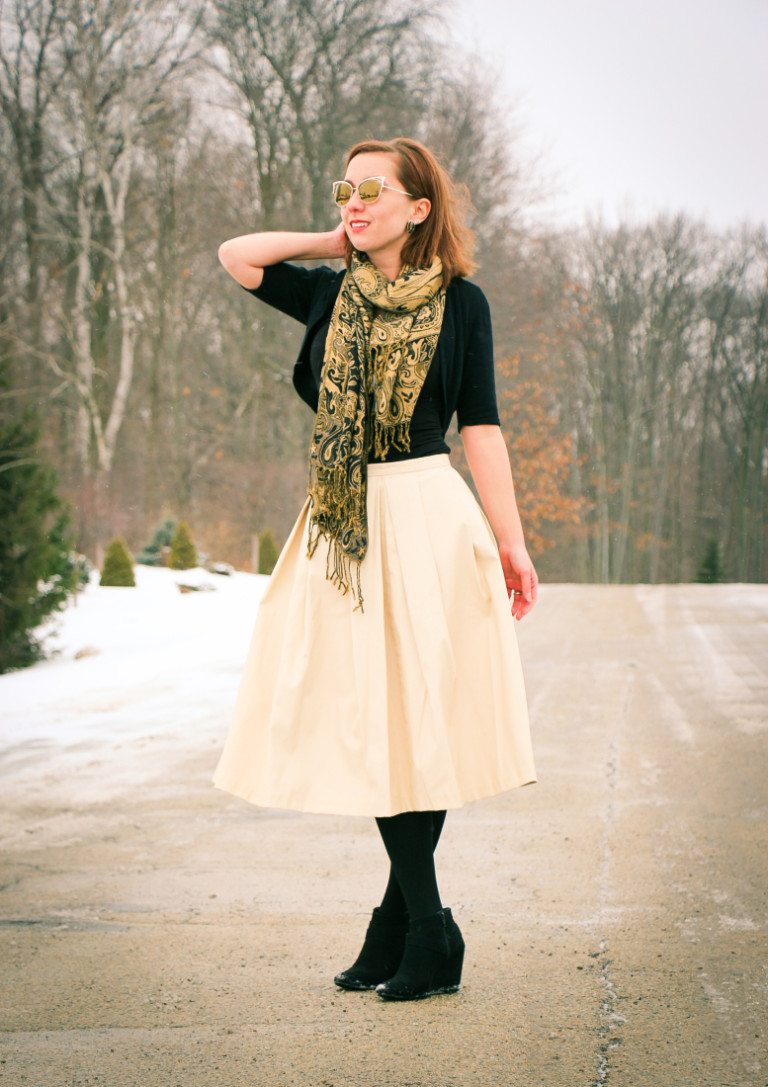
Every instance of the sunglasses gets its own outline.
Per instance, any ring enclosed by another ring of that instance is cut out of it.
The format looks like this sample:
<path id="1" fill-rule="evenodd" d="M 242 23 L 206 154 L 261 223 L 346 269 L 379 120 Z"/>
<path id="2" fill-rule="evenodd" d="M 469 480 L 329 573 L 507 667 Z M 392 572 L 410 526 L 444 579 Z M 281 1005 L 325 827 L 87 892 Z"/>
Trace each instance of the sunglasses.
<path id="1" fill-rule="evenodd" d="M 333 199 L 338 206 L 346 206 L 351 198 L 354 191 L 357 190 L 360 200 L 365 204 L 372 204 L 378 200 L 384 188 L 410 196 L 412 194 L 385 184 L 385 176 L 376 176 L 362 180 L 356 187 L 346 180 L 333 182 Z"/>

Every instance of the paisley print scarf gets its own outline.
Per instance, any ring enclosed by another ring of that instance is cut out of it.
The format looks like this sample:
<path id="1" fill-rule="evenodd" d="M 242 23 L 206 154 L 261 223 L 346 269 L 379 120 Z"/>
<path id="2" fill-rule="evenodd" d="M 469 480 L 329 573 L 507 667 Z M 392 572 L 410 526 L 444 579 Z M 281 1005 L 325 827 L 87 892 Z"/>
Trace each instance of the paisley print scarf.
<path id="1" fill-rule="evenodd" d="M 363 609 L 359 567 L 367 551 L 367 461 L 372 448 L 375 458 L 385 457 L 391 446 L 406 452 L 410 449 L 410 424 L 414 408 L 433 357 L 444 316 L 445 298 L 440 257 L 436 257 L 427 269 L 404 265 L 398 278 L 391 283 L 365 255 L 354 251 L 335 303 L 326 342 L 315 426 L 310 446 L 308 493 L 311 499 L 307 553 L 312 557 L 322 533 L 329 541 L 325 576 L 345 594 L 355 583 L 356 608 Z"/>

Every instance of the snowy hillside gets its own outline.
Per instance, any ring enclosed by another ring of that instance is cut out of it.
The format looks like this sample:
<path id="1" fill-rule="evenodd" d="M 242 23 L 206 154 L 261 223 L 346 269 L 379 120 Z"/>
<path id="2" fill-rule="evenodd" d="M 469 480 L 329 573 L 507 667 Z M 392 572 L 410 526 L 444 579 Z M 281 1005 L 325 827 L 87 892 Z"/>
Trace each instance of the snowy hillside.
<path id="1" fill-rule="evenodd" d="M 43 629 L 56 631 L 45 643 L 56 655 L 25 670 L 0 676 L 0 742 L 6 767 L 25 755 L 18 745 L 60 749 L 59 766 L 68 753 L 78 765 L 77 753 L 95 745 L 105 751 L 127 745 L 139 748 L 146 741 L 173 747 L 192 730 L 209 734 L 212 743 L 223 740 L 260 598 L 269 580 L 267 576 L 238 573 L 225 577 L 201 570 L 180 571 L 136 565 L 136 588 L 99 587 L 97 573 L 87 588 Z M 179 592 L 178 582 L 212 585 L 213 591 Z M 119 760 L 120 772 L 132 777 L 124 752 Z M 78 797 L 85 781 L 79 774 Z"/>

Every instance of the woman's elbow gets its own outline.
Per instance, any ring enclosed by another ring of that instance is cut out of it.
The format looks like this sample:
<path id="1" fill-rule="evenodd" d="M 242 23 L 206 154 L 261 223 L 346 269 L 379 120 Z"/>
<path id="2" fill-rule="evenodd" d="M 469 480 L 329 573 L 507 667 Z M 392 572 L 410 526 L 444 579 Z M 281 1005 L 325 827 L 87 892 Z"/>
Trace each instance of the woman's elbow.
<path id="1" fill-rule="evenodd" d="M 497 424 L 467 424 L 460 428 L 459 434 L 464 444 L 482 443 L 489 440 L 494 441 L 498 441 L 498 436 L 501 432 L 501 427 Z"/>
<path id="2" fill-rule="evenodd" d="M 218 259 L 230 276 L 243 287 L 250 290 L 260 287 L 263 279 L 263 268 L 255 265 L 245 259 L 237 238 L 224 241 L 218 248 Z"/>
<path id="3" fill-rule="evenodd" d="M 228 239 L 220 244 L 218 250 L 218 259 L 223 266 L 228 269 L 229 265 L 231 265 L 233 257 L 233 251 L 235 239 Z"/>

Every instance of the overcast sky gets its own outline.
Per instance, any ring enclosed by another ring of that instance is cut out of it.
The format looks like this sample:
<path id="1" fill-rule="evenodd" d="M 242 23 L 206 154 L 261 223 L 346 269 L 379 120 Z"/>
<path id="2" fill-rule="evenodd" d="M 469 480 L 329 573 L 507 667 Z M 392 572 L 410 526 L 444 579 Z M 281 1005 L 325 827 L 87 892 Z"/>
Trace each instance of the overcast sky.
<path id="1" fill-rule="evenodd" d="M 452 32 L 465 47 L 474 48 L 499 75 L 502 90 L 519 105 L 515 112 L 532 147 L 542 151 L 549 169 L 557 173 L 562 194 L 551 202 L 549 217 L 560 222 L 581 221 L 586 212 L 599 212 L 611 223 L 621 214 L 635 222 L 661 210 L 684 210 L 721 228 L 743 221 L 768 222 L 768 0 L 453 0 Z"/>

